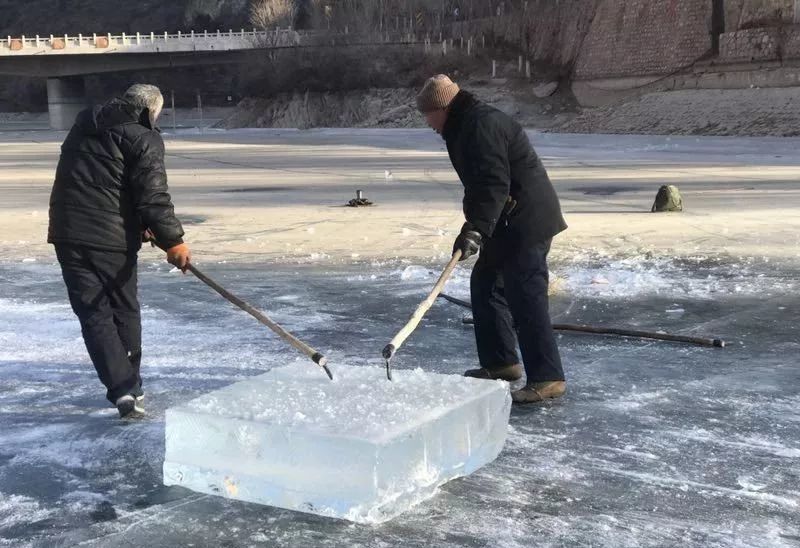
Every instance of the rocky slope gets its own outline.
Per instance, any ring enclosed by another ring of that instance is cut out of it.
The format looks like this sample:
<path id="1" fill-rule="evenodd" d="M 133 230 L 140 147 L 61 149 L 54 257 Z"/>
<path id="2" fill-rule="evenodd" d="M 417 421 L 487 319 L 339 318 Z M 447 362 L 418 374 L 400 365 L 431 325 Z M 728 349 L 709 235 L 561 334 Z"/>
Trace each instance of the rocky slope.
<path id="1" fill-rule="evenodd" d="M 219 125 L 226 128 L 255 127 L 280 127 L 301 128 L 324 127 L 368 127 L 405 128 L 422 127 L 425 123 L 416 110 L 415 103 L 416 89 L 375 89 L 344 92 L 280 94 L 271 98 L 251 98 L 243 100 L 238 106 L 235 113 Z M 473 92 L 481 99 L 511 115 L 528 127 L 548 128 L 574 116 L 576 109 L 573 97 L 567 92 L 559 91 L 548 97 L 537 98 L 533 92 L 535 86 L 502 80 L 490 82 L 473 81 L 464 83 L 463 87 Z"/>
<path id="2" fill-rule="evenodd" d="M 720 136 L 800 136 L 800 88 L 790 88 L 711 90 L 687 90 L 651 93 L 600 109 L 586 110 L 580 116 L 554 127 L 553 131 L 575 133 L 715 135 Z"/>

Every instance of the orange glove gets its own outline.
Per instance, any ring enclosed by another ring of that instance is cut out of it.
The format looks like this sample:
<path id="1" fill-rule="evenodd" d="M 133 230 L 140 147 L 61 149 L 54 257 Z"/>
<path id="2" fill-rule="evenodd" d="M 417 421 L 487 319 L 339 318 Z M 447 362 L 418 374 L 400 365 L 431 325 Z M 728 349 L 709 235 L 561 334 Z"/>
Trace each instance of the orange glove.
<path id="1" fill-rule="evenodd" d="M 173 246 L 167 250 L 167 261 L 185 273 L 191 259 L 191 253 L 187 244 L 183 243 Z"/>

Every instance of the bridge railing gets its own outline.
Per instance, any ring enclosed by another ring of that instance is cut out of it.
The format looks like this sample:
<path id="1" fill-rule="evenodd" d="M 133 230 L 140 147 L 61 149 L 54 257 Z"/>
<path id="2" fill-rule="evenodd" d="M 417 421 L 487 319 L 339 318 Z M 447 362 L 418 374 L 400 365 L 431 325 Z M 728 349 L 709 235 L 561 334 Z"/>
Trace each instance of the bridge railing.
<path id="1" fill-rule="evenodd" d="M 165 33 L 106 34 L 43 36 L 30 37 L 26 36 L 15 37 L 9 36 L 0 40 L 0 55 L 25 55 L 47 53 L 56 53 L 75 48 L 111 51 L 134 46 L 179 47 L 191 44 L 208 45 L 215 43 L 248 43 L 254 45 L 268 43 L 284 43 L 297 41 L 298 33 L 292 29 L 259 30 L 243 30 L 214 31 Z"/>
<path id="2" fill-rule="evenodd" d="M 263 30 L 241 30 L 164 33 L 109 34 L 26 36 L 0 38 L 0 60 L 30 56 L 47 56 L 70 55 L 178 53 L 201 52 L 215 52 L 279 48 L 397 44 L 424 45 L 426 53 L 438 51 L 439 43 L 429 33 L 423 36 L 408 32 L 379 31 L 375 30 L 351 34 L 345 26 L 344 32 L 318 31 L 297 31 L 290 28 Z M 455 49 L 454 38 L 444 39 L 439 35 L 442 53 Z M 473 40 L 461 37 L 459 45 L 471 53 Z"/>

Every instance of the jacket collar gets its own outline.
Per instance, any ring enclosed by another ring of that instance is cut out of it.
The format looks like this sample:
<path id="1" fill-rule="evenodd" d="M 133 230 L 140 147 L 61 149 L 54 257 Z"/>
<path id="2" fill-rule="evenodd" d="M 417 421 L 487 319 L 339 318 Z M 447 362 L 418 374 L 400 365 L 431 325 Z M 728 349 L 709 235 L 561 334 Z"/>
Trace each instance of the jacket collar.
<path id="1" fill-rule="evenodd" d="M 102 128 L 112 127 L 117 125 L 132 124 L 139 124 L 149 129 L 156 129 L 155 125 L 151 122 L 149 109 L 137 107 L 124 100 L 118 98 L 108 102 L 95 112 L 96 125 Z"/>
<path id="2" fill-rule="evenodd" d="M 448 115 L 442 133 L 443 138 L 447 141 L 456 137 L 460 131 L 467 113 L 476 105 L 478 104 L 478 100 L 470 93 L 462 90 L 455 97 L 448 108 Z"/>

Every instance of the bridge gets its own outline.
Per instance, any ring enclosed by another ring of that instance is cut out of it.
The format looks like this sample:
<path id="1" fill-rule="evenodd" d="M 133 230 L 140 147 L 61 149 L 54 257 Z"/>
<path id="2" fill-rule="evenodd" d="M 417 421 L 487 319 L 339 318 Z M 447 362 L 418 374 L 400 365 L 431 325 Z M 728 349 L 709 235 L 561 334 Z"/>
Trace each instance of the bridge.
<path id="1" fill-rule="evenodd" d="M 0 41 L 0 74 L 47 78 L 48 107 L 51 129 L 69 129 L 78 113 L 87 103 L 84 76 L 99 73 L 241 62 L 258 50 L 318 47 L 334 45 L 385 45 L 393 43 L 417 43 L 416 38 L 410 34 L 396 35 L 386 34 L 370 41 L 352 34 L 336 35 L 325 32 L 300 32 L 290 29 L 261 30 L 173 33 L 99 34 L 68 36 L 8 37 Z"/>

